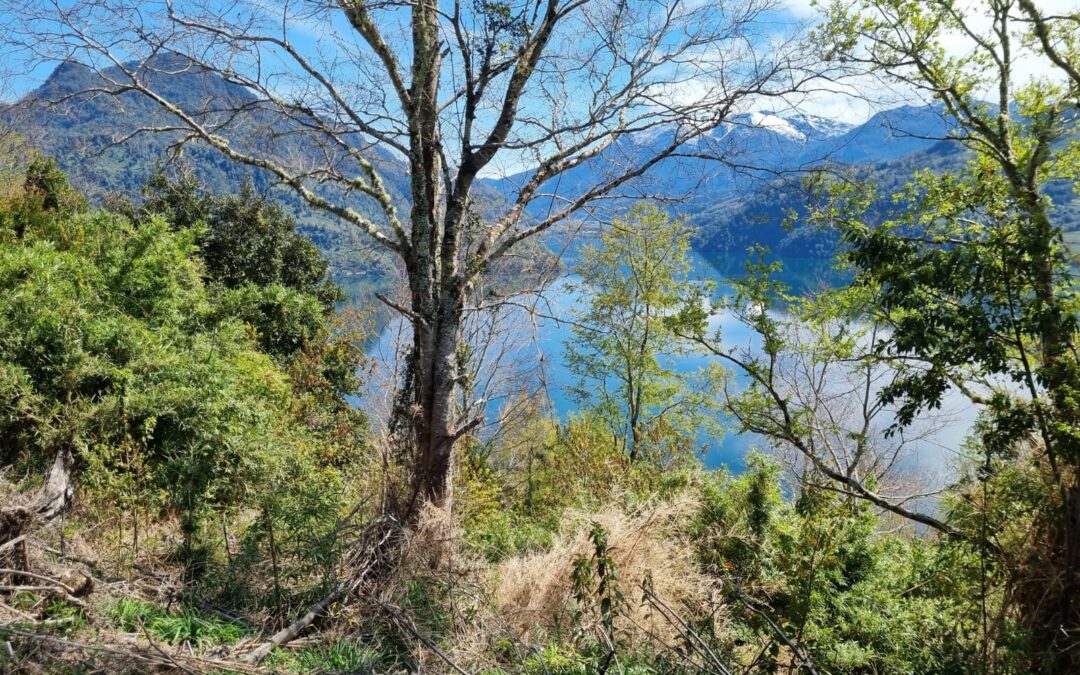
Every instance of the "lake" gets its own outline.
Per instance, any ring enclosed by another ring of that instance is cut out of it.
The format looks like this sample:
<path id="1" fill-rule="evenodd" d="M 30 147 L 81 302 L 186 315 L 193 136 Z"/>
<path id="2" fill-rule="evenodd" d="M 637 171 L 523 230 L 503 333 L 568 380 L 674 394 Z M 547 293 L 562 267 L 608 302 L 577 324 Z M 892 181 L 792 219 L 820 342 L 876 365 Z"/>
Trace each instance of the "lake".
<path id="1" fill-rule="evenodd" d="M 554 281 L 541 295 L 522 297 L 515 306 L 504 309 L 498 317 L 474 324 L 470 343 L 487 345 L 482 366 L 475 375 L 477 398 L 482 398 L 491 429 L 508 402 L 523 395 L 547 397 L 553 413 L 563 420 L 579 406 L 567 395 L 567 388 L 577 382 L 563 359 L 564 343 L 573 337 L 568 319 L 583 300 L 572 276 Z M 937 476 L 951 475 L 955 456 L 949 448 L 956 448 L 974 420 L 974 412 L 957 397 L 947 400 L 942 418 L 950 420 L 931 434 L 912 442 L 904 467 L 921 474 Z M 389 322 L 368 350 L 374 365 L 358 403 L 369 410 L 374 420 L 387 419 L 397 374 L 398 345 L 407 344 L 407 325 L 398 318 Z M 704 463 L 712 469 L 724 465 L 736 473 L 744 470 L 746 454 L 755 446 L 765 448 L 761 438 L 729 431 L 718 438 L 706 433 L 698 439 Z M 786 258 L 778 278 L 798 294 L 842 283 L 843 279 L 826 259 Z M 729 280 L 744 273 L 745 256 L 729 255 L 710 260 L 693 255 L 693 278 L 714 280 L 721 295 L 733 292 Z M 752 331 L 731 316 L 713 316 L 714 327 L 720 327 L 726 345 L 752 345 Z M 678 372 L 691 374 L 714 362 L 715 356 L 691 354 L 670 359 L 667 365 Z"/>

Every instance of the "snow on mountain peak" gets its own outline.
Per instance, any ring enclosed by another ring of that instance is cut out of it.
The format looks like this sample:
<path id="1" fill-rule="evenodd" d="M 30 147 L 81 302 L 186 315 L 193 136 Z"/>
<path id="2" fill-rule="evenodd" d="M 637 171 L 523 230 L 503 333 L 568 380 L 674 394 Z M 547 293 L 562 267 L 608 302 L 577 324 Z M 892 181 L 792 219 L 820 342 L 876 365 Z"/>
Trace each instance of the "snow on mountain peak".
<path id="1" fill-rule="evenodd" d="M 755 111 L 748 114 L 749 126 L 764 128 L 774 133 L 801 141 L 806 140 L 807 135 L 798 129 L 788 120 L 776 115 L 769 111 Z"/>
<path id="2" fill-rule="evenodd" d="M 731 117 L 708 135 L 714 139 L 722 138 L 738 129 L 753 131 L 763 130 L 789 141 L 799 144 L 806 144 L 839 136 L 851 130 L 855 126 L 845 122 L 817 116 L 797 113 L 784 114 L 766 110 L 760 110 L 739 114 Z M 634 147 L 649 147 L 663 140 L 668 140 L 674 135 L 675 126 L 670 124 L 661 124 L 633 132 L 629 142 Z"/>

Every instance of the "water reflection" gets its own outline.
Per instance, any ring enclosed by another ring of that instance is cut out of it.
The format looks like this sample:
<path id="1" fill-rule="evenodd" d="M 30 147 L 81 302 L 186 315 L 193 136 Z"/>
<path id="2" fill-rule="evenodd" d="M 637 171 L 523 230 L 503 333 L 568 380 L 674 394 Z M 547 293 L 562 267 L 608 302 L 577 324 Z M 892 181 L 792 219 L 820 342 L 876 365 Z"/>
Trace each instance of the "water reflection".
<path id="1" fill-rule="evenodd" d="M 572 278 L 562 278 L 538 295 L 523 295 L 500 307 L 497 314 L 473 317 L 469 342 L 485 352 L 477 372 L 473 374 L 473 398 L 481 398 L 490 429 L 495 427 L 500 413 L 511 399 L 521 396 L 547 396 L 552 412 L 563 420 L 578 407 L 566 391 L 577 381 L 563 359 L 564 343 L 573 337 L 569 318 L 583 300 Z M 900 461 L 904 471 L 921 476 L 923 488 L 940 487 L 955 471 L 956 453 L 973 422 L 976 412 L 960 395 L 948 396 L 932 421 L 908 431 Z M 358 403 L 370 411 L 374 420 L 386 420 L 398 374 L 401 348 L 409 342 L 408 326 L 398 318 L 389 322 L 369 350 L 376 367 Z M 705 464 L 712 468 L 725 465 L 735 472 L 744 471 L 746 454 L 754 447 L 765 449 L 764 440 L 751 434 L 731 431 L 718 438 L 707 435 L 699 439 Z M 798 294 L 846 281 L 826 261 L 818 259 L 786 259 L 780 279 Z M 743 273 L 744 256 L 732 256 L 718 260 L 694 259 L 695 276 L 717 280 L 720 295 L 733 292 L 724 280 Z M 731 313 L 714 315 L 713 328 L 720 328 L 725 346 L 754 348 L 756 334 Z M 698 352 L 672 358 L 666 365 L 680 373 L 693 373 L 716 363 L 716 357 Z M 890 419 L 885 419 L 872 430 L 874 434 L 882 434 Z"/>

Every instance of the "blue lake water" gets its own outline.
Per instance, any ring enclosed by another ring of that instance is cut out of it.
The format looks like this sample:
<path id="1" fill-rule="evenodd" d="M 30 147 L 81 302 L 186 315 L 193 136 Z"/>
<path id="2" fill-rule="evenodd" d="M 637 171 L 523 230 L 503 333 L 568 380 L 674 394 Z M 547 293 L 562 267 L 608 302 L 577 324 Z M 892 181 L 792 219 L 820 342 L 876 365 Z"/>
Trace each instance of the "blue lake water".
<path id="1" fill-rule="evenodd" d="M 502 342 L 490 347 L 484 359 L 488 364 L 477 373 L 478 391 L 493 428 L 501 411 L 524 392 L 531 396 L 546 397 L 555 415 L 564 420 L 579 407 L 567 394 L 567 388 L 578 383 L 563 359 L 565 342 L 574 337 L 567 321 L 584 298 L 574 288 L 574 277 L 567 277 L 556 281 L 540 295 L 521 300 L 521 304 L 530 306 L 533 311 L 518 308 L 506 313 L 492 324 L 476 328 L 476 342 Z M 376 369 L 369 376 L 360 404 L 371 411 L 373 420 L 385 419 L 396 379 L 399 345 L 407 343 L 407 326 L 398 318 L 387 325 L 369 350 Z M 704 433 L 698 438 L 704 463 L 713 469 L 724 464 L 737 473 L 744 468 L 746 455 L 753 446 L 764 447 L 761 439 L 731 430 L 718 437 Z M 922 442 L 927 446 L 912 456 L 923 472 L 944 475 L 953 457 L 942 449 L 959 447 L 959 441 L 971 425 L 971 410 L 961 410 L 954 423 L 946 424 L 935 437 Z M 843 279 L 826 260 L 786 258 L 778 278 L 799 294 L 837 284 Z M 730 279 L 744 274 L 745 256 L 728 256 L 708 261 L 698 255 L 693 258 L 693 278 L 715 280 L 718 294 L 731 293 Z M 731 316 L 714 316 L 714 327 L 720 327 L 725 345 L 743 346 L 753 344 L 752 331 Z M 716 357 L 695 353 L 672 358 L 665 364 L 677 372 L 692 374 L 711 364 Z"/>
<path id="2" fill-rule="evenodd" d="M 578 383 L 562 358 L 565 343 L 573 338 L 571 324 L 554 319 L 538 320 L 537 346 L 547 358 L 547 394 L 557 415 L 563 420 L 579 406 L 567 393 L 567 387 Z M 749 434 L 740 434 L 730 430 L 718 437 L 704 431 L 698 439 L 705 464 L 712 469 L 724 465 L 736 472 L 742 471 L 747 452 L 760 440 Z M 835 284 L 840 278 L 827 260 L 816 259 L 787 259 L 778 278 L 798 293 Z M 730 256 L 711 262 L 696 254 L 692 258 L 692 275 L 695 280 L 707 279 L 716 282 L 718 296 L 733 293 L 729 280 L 745 274 L 745 256 Z M 584 299 L 573 287 L 576 279 L 572 277 L 555 283 L 545 297 L 547 314 L 556 317 L 569 317 Z M 678 373 L 692 374 L 715 363 L 716 357 L 699 352 L 667 358 L 664 365 Z M 753 341 L 752 331 L 731 317 L 715 317 L 726 344 L 747 344 Z"/>

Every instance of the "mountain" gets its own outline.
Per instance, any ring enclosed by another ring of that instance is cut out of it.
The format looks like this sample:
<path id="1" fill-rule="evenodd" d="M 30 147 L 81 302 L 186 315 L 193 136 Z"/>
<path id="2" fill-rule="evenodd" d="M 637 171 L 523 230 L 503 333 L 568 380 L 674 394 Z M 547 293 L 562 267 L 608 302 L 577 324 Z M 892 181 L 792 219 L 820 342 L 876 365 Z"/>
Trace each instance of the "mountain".
<path id="1" fill-rule="evenodd" d="M 835 235 L 807 228 L 788 228 L 787 223 L 793 214 L 797 217 L 805 214 L 805 206 L 811 195 L 803 183 L 804 174 L 794 174 L 765 182 L 750 194 L 739 194 L 708 202 L 691 202 L 684 213 L 699 230 L 695 246 L 702 255 L 717 262 L 723 261 L 730 252 L 741 252 L 754 245 L 763 245 L 780 256 L 796 258 L 828 258 L 835 252 L 836 242 Z M 831 162 L 833 168 L 852 177 L 872 181 L 877 187 L 881 198 L 873 212 L 882 217 L 887 214 L 891 195 L 903 188 L 917 170 L 928 168 L 940 171 L 960 169 L 970 156 L 953 141 L 942 141 L 895 157 L 888 147 L 881 154 L 886 158 L 879 161 L 856 163 Z"/>
<path id="2" fill-rule="evenodd" d="M 790 215 L 801 213 L 808 196 L 802 182 L 808 171 L 825 166 L 875 181 L 883 198 L 874 208 L 880 216 L 886 215 L 890 195 L 901 189 L 918 169 L 953 170 L 961 168 L 971 155 L 957 142 L 945 140 L 953 128 L 940 106 L 903 106 L 876 114 L 856 126 L 820 117 L 763 110 L 734 116 L 709 134 L 689 142 L 676 155 L 661 162 L 645 177 L 628 185 L 620 196 L 627 202 L 655 193 L 680 198 L 673 211 L 688 218 L 699 232 L 694 248 L 718 264 L 753 245 L 764 245 L 780 256 L 801 258 L 830 257 L 835 250 L 835 236 L 817 231 L 784 227 Z M 542 191 L 553 191 L 564 197 L 573 197 L 624 166 L 635 166 L 672 142 L 674 128 L 658 128 L 624 137 L 599 157 L 548 183 Z M 1080 201 L 1071 185 L 1063 182 L 1049 184 L 1046 191 L 1055 205 L 1055 215 L 1070 242 L 1080 242 Z M 527 172 L 489 181 L 492 188 L 508 195 L 532 175 Z M 539 200 L 531 206 L 533 216 L 546 212 L 550 205 Z M 700 156 L 723 157 L 728 161 L 705 160 Z"/>
<path id="3" fill-rule="evenodd" d="M 822 149 L 826 151 L 820 156 L 832 162 L 850 164 L 879 163 L 927 150 L 940 145 L 940 140 L 948 135 L 952 126 L 939 106 L 917 106 L 907 105 L 877 113 L 864 123 L 852 128 Z"/>
<path id="4" fill-rule="evenodd" d="M 811 115 L 757 111 L 734 116 L 708 134 L 691 140 L 680 149 L 680 155 L 663 160 L 644 178 L 632 183 L 626 192 L 628 197 L 653 192 L 685 197 L 690 203 L 709 204 L 736 194 L 751 194 L 778 173 L 804 170 L 827 161 L 858 164 L 888 160 L 931 147 L 948 132 L 948 124 L 938 108 L 909 106 L 878 113 L 859 126 Z M 675 127 L 659 127 L 623 137 L 598 157 L 547 183 L 542 191 L 553 190 L 565 197 L 574 196 L 624 167 L 636 165 L 670 145 L 676 133 Z M 530 178 L 533 173 L 528 171 L 487 182 L 497 191 L 509 193 Z M 534 213 L 547 211 L 548 203 L 539 202 L 533 205 Z"/>
<path id="5" fill-rule="evenodd" d="M 807 115 L 780 115 L 767 110 L 736 115 L 709 134 L 687 143 L 680 150 L 685 155 L 662 160 L 645 176 L 625 185 L 622 194 L 629 199 L 649 194 L 688 195 L 695 200 L 710 201 L 742 189 L 751 190 L 772 170 L 788 164 L 796 166 L 821 148 L 851 132 L 852 126 L 845 123 Z M 613 178 L 625 167 L 633 167 L 671 145 L 677 131 L 674 126 L 661 126 L 624 136 L 599 156 L 545 183 L 540 192 L 556 192 L 563 197 L 575 197 L 606 178 Z M 509 176 L 485 179 L 485 183 L 497 192 L 508 196 L 532 177 L 531 170 Z M 546 200 L 538 199 L 529 208 L 534 215 L 546 212 L 551 206 Z M 729 157 L 734 164 L 727 165 L 693 154 Z M 763 171 L 751 171 L 744 168 L 752 165 Z"/>
<path id="6" fill-rule="evenodd" d="M 714 260 L 762 243 L 781 255 L 807 257 L 831 255 L 835 242 L 821 233 L 784 229 L 786 214 L 797 212 L 805 198 L 800 182 L 807 170 L 824 165 L 853 168 L 863 175 L 871 175 L 886 189 L 901 186 L 917 167 L 956 168 L 967 159 L 959 144 L 939 141 L 951 131 L 945 115 L 935 106 L 906 106 L 880 112 L 858 126 L 812 115 L 764 110 L 736 115 L 707 135 L 686 144 L 680 156 L 668 158 L 642 178 L 627 185 L 620 196 L 627 201 L 658 193 L 682 198 L 676 209 L 699 227 L 698 251 Z M 76 186 L 98 201 L 111 193 L 137 194 L 180 137 L 178 132 L 129 133 L 137 129 L 170 124 L 169 117 L 156 104 L 135 92 L 113 96 L 82 93 L 103 85 L 102 77 L 116 77 L 116 70 L 98 73 L 80 63 L 69 61 L 60 64 L 44 84 L 16 105 L 0 112 L 0 117 L 42 151 L 55 157 Z M 297 121 L 281 119 L 259 105 L 251 91 L 177 55 L 157 55 L 143 66 L 143 76 L 186 109 L 203 111 L 207 119 L 219 119 L 221 110 L 246 106 L 247 111 L 228 121 L 233 147 L 254 147 L 294 162 L 323 162 L 326 148 L 315 144 Z M 299 229 L 316 243 L 330 259 L 336 273 L 355 294 L 387 282 L 391 261 L 354 227 L 307 206 L 291 191 L 276 187 L 269 173 L 236 164 L 199 141 L 183 145 L 183 157 L 211 191 L 233 191 L 247 178 L 259 189 L 270 189 L 296 217 Z M 670 145 L 675 128 L 659 127 L 623 137 L 602 155 L 549 182 L 544 189 L 569 198 Z M 408 168 L 396 155 L 374 146 L 362 150 L 380 169 L 398 205 L 408 207 Z M 1052 185 L 1049 190 L 1066 230 L 1080 230 L 1080 207 L 1070 186 Z M 483 179 L 478 189 L 494 204 L 532 176 L 528 171 L 507 177 Z M 366 197 L 336 193 L 334 197 L 377 219 L 382 211 Z M 552 205 L 537 199 L 531 206 L 531 215 L 544 214 Z M 727 157 L 728 163 L 704 159 L 702 155 Z M 346 171 L 351 159 L 341 158 Z"/>
<path id="7" fill-rule="evenodd" d="M 134 92 L 116 95 L 84 93 L 106 84 L 105 78 L 120 78 L 117 68 L 99 73 L 76 61 L 67 61 L 60 64 L 40 87 L 0 115 L 35 147 L 56 159 L 75 185 L 96 202 L 112 193 L 137 194 L 181 137 L 179 132 L 131 132 L 171 124 L 170 116 L 146 97 Z M 204 120 L 223 121 L 224 111 L 242 107 L 246 110 L 228 121 L 230 143 L 241 150 L 253 147 L 296 165 L 323 160 L 322 150 L 296 121 L 282 119 L 260 105 L 251 91 L 193 63 L 181 56 L 165 54 L 152 58 L 139 68 L 143 77 L 186 110 L 200 110 Z M 236 191 L 244 180 L 251 180 L 258 189 L 268 189 L 295 215 L 299 230 L 312 239 L 330 259 L 337 276 L 353 278 L 354 283 L 381 285 L 390 263 L 370 246 L 366 236 L 352 226 L 311 208 L 290 190 L 276 186 L 270 173 L 234 163 L 198 140 L 183 144 L 182 160 L 190 165 L 209 190 L 217 192 Z M 395 156 L 377 148 L 364 148 L 365 156 L 379 167 L 397 203 L 407 204 L 408 182 L 406 165 Z M 381 218 L 380 208 L 364 196 L 344 196 L 357 211 Z M 348 158 L 335 157 L 348 170 Z"/>

